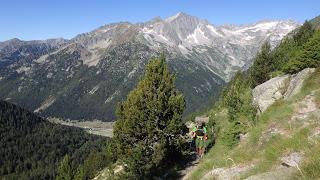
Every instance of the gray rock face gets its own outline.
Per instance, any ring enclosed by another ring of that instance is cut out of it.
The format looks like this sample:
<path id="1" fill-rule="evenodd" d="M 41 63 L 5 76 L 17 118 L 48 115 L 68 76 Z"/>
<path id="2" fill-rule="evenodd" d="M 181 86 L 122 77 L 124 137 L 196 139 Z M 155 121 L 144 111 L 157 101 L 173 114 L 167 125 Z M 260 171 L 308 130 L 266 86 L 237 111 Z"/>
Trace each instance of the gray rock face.
<path id="1" fill-rule="evenodd" d="M 287 90 L 284 96 L 284 99 L 287 99 L 295 95 L 301 90 L 304 80 L 310 76 L 315 70 L 314 68 L 306 68 L 300 72 L 291 76 L 290 82 Z"/>
<path id="2" fill-rule="evenodd" d="M 290 154 L 281 158 L 280 161 L 281 159 L 281 165 L 287 167 L 298 167 L 300 163 L 301 163 L 304 156 L 303 157 L 303 153 L 299 152 L 294 152 Z"/>
<path id="3" fill-rule="evenodd" d="M 278 77 L 273 78 L 262 84 L 254 88 L 252 94 L 253 92 L 253 102 L 257 107 L 260 112 L 264 111 L 277 100 L 282 98 L 287 99 L 295 95 L 301 90 L 304 80 L 309 77 L 311 73 L 315 71 L 316 70 L 311 68 L 307 68 L 296 74 L 290 75 L 286 75 Z"/>
<path id="4" fill-rule="evenodd" d="M 296 168 L 289 168 L 283 167 L 278 169 L 277 169 L 267 172 L 251 176 L 245 179 L 246 180 L 292 180 L 294 177 L 294 173 L 298 172 Z"/>
<path id="5" fill-rule="evenodd" d="M 270 171 L 253 175 L 245 179 L 248 180 L 276 180 L 274 179 L 281 180 L 291 180 L 294 176 L 298 169 L 297 168 L 303 160 L 304 154 L 300 152 L 293 152 L 284 157 L 280 158 L 281 165 L 278 165 L 271 169 Z M 246 174 L 247 173 L 253 168 L 254 168 L 255 164 L 253 161 L 252 163 L 248 164 L 239 165 L 231 167 L 219 168 L 214 169 L 201 178 L 202 179 L 209 179 L 226 180 L 230 180 L 241 179 L 241 176 Z"/>
<path id="6" fill-rule="evenodd" d="M 249 136 L 249 133 L 244 133 L 246 134 L 241 133 L 240 136 L 240 142 L 244 142 L 244 141 L 248 140 Z"/>
<path id="7" fill-rule="evenodd" d="M 271 105 L 277 100 L 283 97 L 284 93 L 283 89 L 284 90 L 286 90 L 286 83 L 287 85 L 290 79 L 290 75 L 285 75 L 283 76 L 273 78 L 266 82 L 254 88 L 252 94 L 253 92 L 253 102 L 257 107 L 260 112 L 263 112 Z"/>
<path id="8" fill-rule="evenodd" d="M 278 166 L 268 172 L 262 173 L 248 177 L 246 180 L 275 180 L 273 179 L 282 180 L 290 180 L 295 177 L 294 176 L 298 169 L 297 168 L 302 161 L 303 157 L 303 153 L 299 152 L 293 152 L 284 157 L 280 158 L 281 164 L 281 166 Z"/>
<path id="9" fill-rule="evenodd" d="M 317 142 L 317 141 L 320 137 L 320 127 L 317 127 L 313 129 L 308 137 L 308 141 L 313 142 Z"/>
<path id="10" fill-rule="evenodd" d="M 202 178 L 200 179 L 211 179 L 213 178 L 219 180 L 229 180 L 240 179 L 241 175 L 245 174 L 245 173 L 253 167 L 253 164 L 249 164 L 251 165 L 236 166 L 228 168 L 220 168 L 214 169 L 210 172 L 207 174 Z"/>

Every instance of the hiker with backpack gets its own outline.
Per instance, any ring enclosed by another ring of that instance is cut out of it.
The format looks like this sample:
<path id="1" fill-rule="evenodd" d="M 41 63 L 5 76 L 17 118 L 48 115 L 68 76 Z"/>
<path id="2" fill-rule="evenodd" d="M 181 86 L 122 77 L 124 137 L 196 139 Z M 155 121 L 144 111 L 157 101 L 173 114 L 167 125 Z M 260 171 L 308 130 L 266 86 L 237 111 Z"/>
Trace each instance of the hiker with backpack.
<path id="1" fill-rule="evenodd" d="M 207 132 L 207 128 L 205 126 L 205 122 L 197 122 L 197 123 L 196 127 L 193 128 L 192 133 L 192 134 L 195 139 L 196 150 L 198 157 L 202 158 L 202 157 L 204 154 L 206 146 L 206 141 L 208 138 Z"/>

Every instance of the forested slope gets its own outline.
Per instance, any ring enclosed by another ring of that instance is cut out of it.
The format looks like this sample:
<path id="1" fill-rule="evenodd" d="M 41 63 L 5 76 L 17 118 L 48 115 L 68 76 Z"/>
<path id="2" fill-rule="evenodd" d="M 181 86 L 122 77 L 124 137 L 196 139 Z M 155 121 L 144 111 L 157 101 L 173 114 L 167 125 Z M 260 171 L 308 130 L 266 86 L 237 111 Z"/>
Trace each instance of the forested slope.
<path id="1" fill-rule="evenodd" d="M 54 179 L 60 162 L 64 156 L 68 154 L 71 158 L 72 163 L 75 167 L 83 163 L 90 153 L 101 151 L 102 147 L 104 147 L 107 141 L 107 138 L 87 134 L 82 130 L 78 128 L 70 127 L 51 123 L 41 118 L 30 112 L 10 103 L 0 100 L 0 173 L 0 177 L 6 179 Z"/>

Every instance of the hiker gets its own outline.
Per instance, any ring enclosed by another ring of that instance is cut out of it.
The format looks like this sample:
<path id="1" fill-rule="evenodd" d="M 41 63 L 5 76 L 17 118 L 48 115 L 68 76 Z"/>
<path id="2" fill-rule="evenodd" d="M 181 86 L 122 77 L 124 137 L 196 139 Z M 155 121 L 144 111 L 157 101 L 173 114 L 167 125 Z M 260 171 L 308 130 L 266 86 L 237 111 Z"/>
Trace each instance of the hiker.
<path id="1" fill-rule="evenodd" d="M 206 145 L 206 141 L 208 138 L 207 134 L 207 130 L 205 126 L 205 122 L 197 122 L 197 126 L 193 128 L 192 132 L 192 136 L 195 138 L 196 150 L 198 157 L 202 158 L 203 154 L 204 154 Z"/>

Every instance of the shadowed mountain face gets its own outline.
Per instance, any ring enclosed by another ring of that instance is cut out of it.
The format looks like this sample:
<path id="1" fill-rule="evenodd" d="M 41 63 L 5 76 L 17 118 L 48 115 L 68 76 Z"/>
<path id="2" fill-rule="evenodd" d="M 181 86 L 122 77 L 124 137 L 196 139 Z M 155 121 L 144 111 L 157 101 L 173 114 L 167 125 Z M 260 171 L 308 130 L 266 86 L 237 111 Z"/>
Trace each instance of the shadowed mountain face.
<path id="1" fill-rule="evenodd" d="M 136 84 L 143 73 L 145 65 L 152 57 L 164 52 L 171 69 L 177 75 L 176 86 L 186 95 L 187 107 L 186 114 L 208 104 L 217 94 L 226 81 L 228 81 L 237 70 L 241 70 L 246 64 L 250 64 L 254 55 L 264 41 L 269 41 L 274 46 L 288 33 L 299 25 L 291 21 L 262 21 L 255 24 L 236 26 L 231 25 L 225 26 L 215 26 L 204 20 L 183 13 L 179 13 L 174 16 L 164 19 L 156 18 L 145 23 L 132 24 L 127 22 L 109 24 L 87 33 L 81 34 L 70 40 L 56 39 L 41 41 L 22 41 L 15 39 L 0 43 L 0 98 L 9 100 L 45 116 L 51 116 L 75 119 L 99 119 L 109 121 L 115 119 L 114 112 L 117 103 L 125 98 L 128 93 Z"/>

